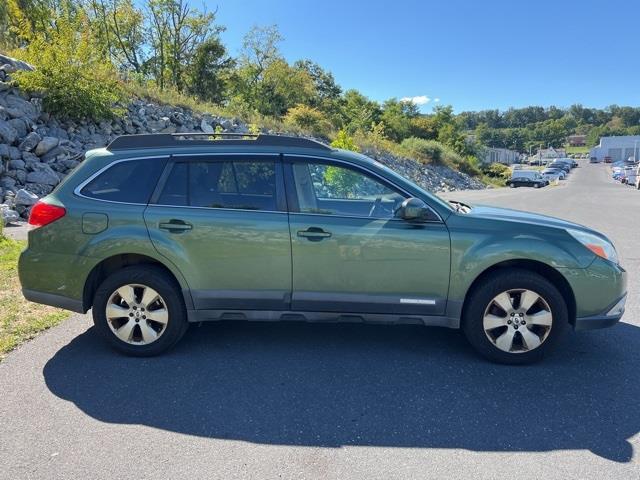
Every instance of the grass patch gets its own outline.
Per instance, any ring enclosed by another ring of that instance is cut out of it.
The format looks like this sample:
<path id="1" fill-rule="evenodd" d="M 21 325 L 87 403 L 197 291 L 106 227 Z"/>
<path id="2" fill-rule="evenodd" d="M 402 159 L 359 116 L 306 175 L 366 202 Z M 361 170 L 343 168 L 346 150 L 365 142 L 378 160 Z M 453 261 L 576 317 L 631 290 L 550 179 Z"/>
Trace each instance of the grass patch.
<path id="1" fill-rule="evenodd" d="M 588 154 L 590 150 L 588 146 L 572 146 L 566 145 L 565 147 L 567 155 L 568 154 Z"/>
<path id="2" fill-rule="evenodd" d="M 28 302 L 22 295 L 17 272 L 17 263 L 19 255 L 25 246 L 25 242 L 17 241 L 0 236 L 0 361 L 4 358 L 8 352 L 27 340 L 34 337 L 38 332 L 55 326 L 70 315 L 66 311 L 34 303 Z"/>

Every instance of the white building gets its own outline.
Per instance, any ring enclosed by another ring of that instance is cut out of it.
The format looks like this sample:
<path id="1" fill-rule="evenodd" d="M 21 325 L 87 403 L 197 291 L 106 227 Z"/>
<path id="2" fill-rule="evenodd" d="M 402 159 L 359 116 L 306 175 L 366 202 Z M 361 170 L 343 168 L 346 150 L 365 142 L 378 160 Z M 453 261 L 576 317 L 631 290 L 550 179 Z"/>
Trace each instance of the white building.
<path id="1" fill-rule="evenodd" d="M 622 136 L 600 137 L 600 144 L 590 150 L 590 157 L 594 157 L 601 161 L 603 161 L 605 157 L 610 157 L 612 161 L 626 160 L 630 157 L 640 158 L 640 135 L 636 136 Z"/>
<path id="2" fill-rule="evenodd" d="M 485 147 L 482 151 L 480 158 L 481 162 L 489 164 L 492 163 L 500 163 L 509 165 L 518 162 L 520 155 L 518 152 L 512 150 L 501 148 Z"/>

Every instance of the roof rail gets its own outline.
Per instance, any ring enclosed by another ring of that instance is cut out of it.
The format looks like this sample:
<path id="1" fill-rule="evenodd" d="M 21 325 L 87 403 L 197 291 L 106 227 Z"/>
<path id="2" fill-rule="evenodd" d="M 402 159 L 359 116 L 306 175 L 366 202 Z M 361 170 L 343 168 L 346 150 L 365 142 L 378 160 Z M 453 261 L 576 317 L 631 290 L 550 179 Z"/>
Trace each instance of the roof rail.
<path id="1" fill-rule="evenodd" d="M 130 149 L 146 149 L 168 147 L 199 146 L 235 146 L 240 145 L 255 146 L 295 147 L 331 150 L 331 147 L 312 139 L 281 135 L 273 135 L 242 133 L 207 133 L 196 132 L 192 133 L 154 134 L 123 135 L 116 138 L 105 148 L 109 151 L 116 151 Z"/>

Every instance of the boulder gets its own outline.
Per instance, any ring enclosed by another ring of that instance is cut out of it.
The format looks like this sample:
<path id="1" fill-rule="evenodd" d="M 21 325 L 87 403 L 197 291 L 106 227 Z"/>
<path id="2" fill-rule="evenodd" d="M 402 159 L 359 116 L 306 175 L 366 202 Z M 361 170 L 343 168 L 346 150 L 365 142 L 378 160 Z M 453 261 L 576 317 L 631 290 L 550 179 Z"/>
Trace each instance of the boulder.
<path id="1" fill-rule="evenodd" d="M 54 186 L 47 185 L 43 184 L 33 183 L 26 183 L 25 189 L 41 197 L 48 195 L 54 188 Z"/>
<path id="2" fill-rule="evenodd" d="M 14 210 L 10 209 L 8 205 L 0 204 L 0 215 L 2 219 L 4 225 L 18 221 L 20 218 L 19 214 Z"/>
<path id="3" fill-rule="evenodd" d="M 9 150 L 9 146 L 6 144 L 0 143 L 0 160 L 2 160 L 4 158 L 9 158 L 10 155 Z"/>
<path id="4" fill-rule="evenodd" d="M 13 118 L 19 118 L 26 117 L 33 121 L 37 120 L 40 114 L 40 113 L 34 104 L 16 95 L 9 95 L 4 99 L 7 106 L 6 112 Z"/>
<path id="5" fill-rule="evenodd" d="M 66 149 L 60 146 L 57 146 L 45 154 L 40 157 L 41 161 L 47 163 L 51 163 L 57 160 L 62 159 L 68 157 L 68 154 Z"/>
<path id="6" fill-rule="evenodd" d="M 26 163 L 24 160 L 20 159 L 13 159 L 8 162 L 8 167 L 9 169 L 18 170 L 25 170 L 26 168 Z"/>
<path id="7" fill-rule="evenodd" d="M 29 206 L 34 205 L 38 200 L 38 196 L 24 189 L 21 189 L 17 191 L 15 198 L 15 202 L 16 206 L 20 205 Z"/>
<path id="8" fill-rule="evenodd" d="M 59 139 L 55 137 L 46 136 L 39 142 L 35 148 L 35 154 L 38 156 L 42 156 L 46 154 L 53 149 L 58 146 Z"/>
<path id="9" fill-rule="evenodd" d="M 0 142 L 5 143 L 11 145 L 16 141 L 18 137 L 18 133 L 12 125 L 6 121 L 0 119 Z"/>
<path id="10" fill-rule="evenodd" d="M 207 123 L 205 119 L 203 118 L 200 124 L 200 127 L 203 133 L 207 133 L 209 134 L 214 133 L 215 130 L 214 129 L 211 125 Z"/>
<path id="11" fill-rule="evenodd" d="M 12 159 L 20 159 L 22 154 L 18 148 L 13 146 L 9 146 L 9 158 Z"/>
<path id="12" fill-rule="evenodd" d="M 0 178 L 0 187 L 1 187 L 6 190 L 11 190 L 15 188 L 16 184 L 17 183 L 15 179 L 8 176 L 3 176 L 1 177 Z"/>
<path id="13" fill-rule="evenodd" d="M 36 169 L 32 172 L 28 173 L 26 177 L 26 182 L 51 186 L 55 186 L 61 181 L 56 173 L 50 166 L 46 164 L 41 163 L 39 164 L 35 164 Z"/>
<path id="14" fill-rule="evenodd" d="M 8 66 L 13 67 L 14 69 L 31 71 L 35 68 L 27 63 L 5 55 L 0 54 L 0 64 L 2 64 L 2 70 L 8 71 L 4 69 Z M 10 73 L 12 72 L 7 72 Z"/>
<path id="15" fill-rule="evenodd" d="M 38 133 L 34 132 L 29 132 L 19 146 L 19 150 L 31 152 L 39 143 L 42 139 Z"/>
<path id="16" fill-rule="evenodd" d="M 8 119 L 8 123 L 16 130 L 18 134 L 18 138 L 25 138 L 28 132 L 28 128 L 27 124 L 24 119 L 20 118 L 14 118 L 9 120 Z"/>

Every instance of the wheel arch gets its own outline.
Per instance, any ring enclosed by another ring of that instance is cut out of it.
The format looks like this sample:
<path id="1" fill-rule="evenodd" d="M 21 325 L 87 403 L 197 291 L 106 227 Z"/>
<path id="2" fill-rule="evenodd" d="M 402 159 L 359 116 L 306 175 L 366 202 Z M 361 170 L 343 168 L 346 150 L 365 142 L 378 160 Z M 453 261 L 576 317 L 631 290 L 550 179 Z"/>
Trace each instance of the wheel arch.
<path id="1" fill-rule="evenodd" d="M 543 262 L 527 259 L 512 259 L 497 263 L 487 268 L 476 277 L 469 287 L 465 296 L 461 311 L 461 323 L 464 319 L 465 310 L 468 306 L 468 302 L 472 292 L 487 278 L 491 275 L 497 272 L 512 269 L 524 270 L 536 273 L 550 281 L 558 290 L 563 297 L 567 307 L 569 317 L 569 321 L 573 326 L 576 316 L 576 302 L 574 292 L 566 278 L 556 269 Z"/>
<path id="2" fill-rule="evenodd" d="M 99 286 L 109 275 L 122 268 L 134 265 L 151 265 L 164 271 L 172 280 L 183 295 L 185 303 L 188 309 L 192 308 L 193 303 L 188 288 L 183 287 L 179 274 L 174 273 L 174 271 L 162 262 L 157 259 L 144 254 L 132 253 L 124 253 L 114 255 L 104 259 L 94 266 L 87 277 L 83 290 L 82 303 L 85 313 L 92 307 L 94 295 Z"/>

